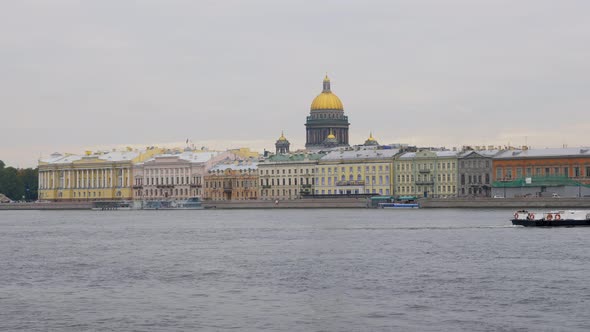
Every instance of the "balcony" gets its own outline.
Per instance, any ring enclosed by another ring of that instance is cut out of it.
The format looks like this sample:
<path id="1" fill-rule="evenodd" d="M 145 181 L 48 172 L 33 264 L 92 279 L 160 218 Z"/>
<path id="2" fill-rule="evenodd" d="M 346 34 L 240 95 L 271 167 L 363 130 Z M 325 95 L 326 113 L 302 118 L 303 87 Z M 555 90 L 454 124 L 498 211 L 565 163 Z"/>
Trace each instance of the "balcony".
<path id="1" fill-rule="evenodd" d="M 190 184 L 190 187 L 193 188 L 202 188 L 202 185 L 200 184 Z"/>
<path id="2" fill-rule="evenodd" d="M 303 188 L 312 188 L 312 185 L 310 184 L 304 184 L 300 186 Z"/>
<path id="3" fill-rule="evenodd" d="M 416 181 L 416 185 L 433 185 L 434 183 L 434 181 L 432 180 L 424 180 L 422 181 Z"/>
<path id="4" fill-rule="evenodd" d="M 175 186 L 170 184 L 164 185 L 160 184 L 160 185 L 155 186 L 160 189 L 165 189 L 174 188 Z"/>
<path id="5" fill-rule="evenodd" d="M 420 168 L 419 173 L 426 174 L 431 172 L 431 170 L 429 169 L 421 169 Z"/>
<path id="6" fill-rule="evenodd" d="M 133 185 L 133 189 L 143 189 L 143 185 Z"/>
<path id="7" fill-rule="evenodd" d="M 271 187 L 271 185 L 262 185 L 262 189 L 270 189 Z"/>
<path id="8" fill-rule="evenodd" d="M 340 181 L 336 182 L 336 185 L 339 186 L 363 186 L 365 185 L 365 181 L 361 180 L 354 180 L 352 181 Z"/>
<path id="9" fill-rule="evenodd" d="M 234 187 L 230 185 L 226 185 L 223 187 L 223 191 L 226 192 L 232 192 L 233 188 Z"/>

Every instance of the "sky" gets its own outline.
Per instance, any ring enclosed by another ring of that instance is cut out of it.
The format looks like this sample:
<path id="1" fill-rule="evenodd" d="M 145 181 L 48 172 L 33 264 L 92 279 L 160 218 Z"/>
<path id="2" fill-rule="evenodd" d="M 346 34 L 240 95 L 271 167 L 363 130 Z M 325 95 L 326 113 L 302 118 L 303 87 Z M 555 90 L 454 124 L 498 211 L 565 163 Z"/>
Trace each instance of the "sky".
<path id="1" fill-rule="evenodd" d="M 305 147 L 305 121 L 312 99 L 321 92 L 323 75 L 330 75 L 333 92 L 340 97 L 350 121 L 350 142 L 361 145 L 371 132 L 381 144 L 402 143 L 423 146 L 497 145 L 548 147 L 590 146 L 590 19 L 590 0 L 499 0 L 275 1 L 105 0 L 96 1 L 40 0 L 6 1 L 0 3 L 0 159 L 10 166 L 35 167 L 39 158 L 55 152 L 82 153 L 86 150 L 153 146 L 182 146 L 188 138 L 197 146 L 221 149 L 246 146 L 258 151 L 271 150 L 283 130 L 293 149 Z"/>

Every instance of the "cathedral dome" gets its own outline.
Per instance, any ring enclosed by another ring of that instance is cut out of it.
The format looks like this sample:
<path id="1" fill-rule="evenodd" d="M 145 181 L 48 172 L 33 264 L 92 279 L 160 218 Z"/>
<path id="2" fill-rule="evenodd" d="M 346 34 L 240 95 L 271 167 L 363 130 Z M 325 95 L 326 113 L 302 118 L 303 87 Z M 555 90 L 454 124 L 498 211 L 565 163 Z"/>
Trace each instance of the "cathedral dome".
<path id="1" fill-rule="evenodd" d="M 330 81 L 327 75 L 326 75 L 323 82 L 323 90 L 321 94 L 316 97 L 313 101 L 311 105 L 311 110 L 343 110 L 343 105 L 339 98 L 331 92 L 330 87 Z"/>

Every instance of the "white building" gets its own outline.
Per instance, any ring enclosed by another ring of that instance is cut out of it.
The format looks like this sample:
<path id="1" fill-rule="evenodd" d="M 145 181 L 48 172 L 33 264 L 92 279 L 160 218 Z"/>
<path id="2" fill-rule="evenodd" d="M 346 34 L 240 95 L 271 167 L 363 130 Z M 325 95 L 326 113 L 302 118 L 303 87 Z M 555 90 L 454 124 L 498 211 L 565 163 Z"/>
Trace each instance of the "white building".
<path id="1" fill-rule="evenodd" d="M 184 152 L 171 152 L 157 155 L 143 162 L 134 165 L 134 176 L 133 191 L 135 199 L 185 199 L 189 197 L 203 196 L 203 176 L 207 174 L 207 171 L 217 163 L 223 160 L 233 160 L 238 158 L 233 153 L 229 152 L 207 151 L 194 151 L 186 149 Z"/>

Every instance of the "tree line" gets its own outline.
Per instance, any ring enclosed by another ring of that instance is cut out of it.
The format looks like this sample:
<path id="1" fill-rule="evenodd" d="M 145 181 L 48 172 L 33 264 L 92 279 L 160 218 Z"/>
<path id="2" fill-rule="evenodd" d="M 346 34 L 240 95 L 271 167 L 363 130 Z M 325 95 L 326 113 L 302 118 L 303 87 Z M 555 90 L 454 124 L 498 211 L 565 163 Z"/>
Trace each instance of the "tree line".
<path id="1" fill-rule="evenodd" d="M 29 168 L 24 169 L 11 167 L 6 167 L 5 163 L 0 159 L 0 192 L 9 198 L 16 201 L 21 200 L 31 201 L 32 200 L 36 200 L 38 196 L 38 168 L 33 169 Z"/>

